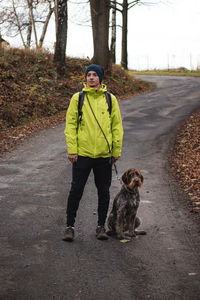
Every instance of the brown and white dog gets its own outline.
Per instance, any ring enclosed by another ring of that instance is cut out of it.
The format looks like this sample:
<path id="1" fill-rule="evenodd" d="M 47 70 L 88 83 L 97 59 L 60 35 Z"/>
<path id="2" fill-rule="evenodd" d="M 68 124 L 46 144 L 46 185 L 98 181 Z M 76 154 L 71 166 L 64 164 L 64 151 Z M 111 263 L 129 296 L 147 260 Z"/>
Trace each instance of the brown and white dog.
<path id="1" fill-rule="evenodd" d="M 134 231 L 140 224 L 140 219 L 136 216 L 140 201 L 140 197 L 138 189 L 143 183 L 143 177 L 140 171 L 136 169 L 131 168 L 126 171 L 125 172 L 122 177 L 122 181 L 123 183 L 122 187 L 120 191 L 116 196 L 113 202 L 113 206 L 108 218 L 107 224 L 109 231 L 106 233 L 109 235 L 116 235 L 120 239 L 129 239 L 139 234 L 146 234 L 146 231 Z"/>

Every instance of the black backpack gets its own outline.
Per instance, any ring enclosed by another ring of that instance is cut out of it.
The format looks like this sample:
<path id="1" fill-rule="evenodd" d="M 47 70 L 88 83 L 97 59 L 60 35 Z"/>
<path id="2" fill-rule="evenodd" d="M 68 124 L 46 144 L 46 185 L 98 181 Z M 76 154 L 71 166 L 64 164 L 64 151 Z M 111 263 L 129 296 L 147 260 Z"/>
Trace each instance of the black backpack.
<path id="1" fill-rule="evenodd" d="M 79 92 L 78 110 L 79 118 L 79 122 L 81 122 L 82 118 L 82 108 L 84 100 L 84 99 L 86 92 L 84 91 L 80 91 L 82 92 Z M 108 109 L 110 115 L 111 114 L 112 106 L 111 94 L 110 93 L 106 91 L 105 93 L 106 99 L 108 105 Z"/>

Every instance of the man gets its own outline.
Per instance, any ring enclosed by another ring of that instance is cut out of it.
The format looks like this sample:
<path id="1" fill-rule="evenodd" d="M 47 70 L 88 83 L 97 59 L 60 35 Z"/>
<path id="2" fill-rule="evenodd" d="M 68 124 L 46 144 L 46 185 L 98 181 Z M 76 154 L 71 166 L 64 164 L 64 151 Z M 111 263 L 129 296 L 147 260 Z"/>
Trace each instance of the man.
<path id="1" fill-rule="evenodd" d="M 103 67 L 93 64 L 86 69 L 85 76 L 86 82 L 83 89 L 85 94 L 82 109 L 82 113 L 80 118 L 78 107 L 79 101 L 79 93 L 74 94 L 71 100 L 66 116 L 66 127 L 65 132 L 68 149 L 68 158 L 72 165 L 72 179 L 71 188 L 68 199 L 67 210 L 67 223 L 63 238 L 64 241 L 74 241 L 74 227 L 75 219 L 81 197 L 86 183 L 91 170 L 93 170 L 95 183 L 98 191 L 98 224 L 96 230 L 96 235 L 97 239 L 104 240 L 108 239 L 104 226 L 106 220 L 110 198 L 109 189 L 111 184 L 112 172 L 112 163 L 119 159 L 121 154 L 122 141 L 123 137 L 123 130 L 120 112 L 117 100 L 111 93 L 111 112 L 109 112 L 106 97 L 106 86 L 101 83 L 103 78 L 104 72 Z"/>

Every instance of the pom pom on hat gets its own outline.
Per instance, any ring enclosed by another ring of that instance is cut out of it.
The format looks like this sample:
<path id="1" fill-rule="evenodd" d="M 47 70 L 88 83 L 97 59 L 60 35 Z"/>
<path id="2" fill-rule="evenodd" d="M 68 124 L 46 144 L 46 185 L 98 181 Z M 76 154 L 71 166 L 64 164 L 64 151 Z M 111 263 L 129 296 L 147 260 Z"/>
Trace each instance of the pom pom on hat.
<path id="1" fill-rule="evenodd" d="M 85 72 L 85 78 L 86 78 L 89 71 L 95 71 L 97 74 L 99 78 L 100 84 L 102 81 L 104 73 L 104 69 L 100 66 L 95 64 L 92 64 L 88 66 Z"/>

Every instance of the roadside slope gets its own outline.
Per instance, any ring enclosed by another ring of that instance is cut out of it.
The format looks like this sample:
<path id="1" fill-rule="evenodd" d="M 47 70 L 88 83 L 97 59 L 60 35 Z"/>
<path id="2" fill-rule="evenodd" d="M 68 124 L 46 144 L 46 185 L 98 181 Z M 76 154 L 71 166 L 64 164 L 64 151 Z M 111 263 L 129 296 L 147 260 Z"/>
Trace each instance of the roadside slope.
<path id="1" fill-rule="evenodd" d="M 5 52 L 3 56 L 0 56 L 0 155 L 4 152 L 13 149 L 16 144 L 34 132 L 58 123 L 64 121 L 66 111 L 72 95 L 76 92 L 81 90 L 83 85 L 85 69 L 91 62 L 87 59 L 80 59 L 67 57 L 63 77 L 61 78 L 57 77 L 56 67 L 53 62 L 53 55 L 44 51 L 38 52 L 27 50 L 12 49 Z M 121 67 L 114 65 L 112 69 L 112 74 L 105 73 L 104 82 L 107 85 L 110 92 L 120 99 L 146 92 L 152 88 L 151 84 L 136 79 L 123 70 Z"/>
<path id="2" fill-rule="evenodd" d="M 190 211 L 196 218 L 200 220 L 200 108 L 194 112 L 185 120 L 178 126 L 175 136 L 173 139 L 173 144 L 170 150 L 169 156 L 170 170 L 171 172 L 187 195 L 188 199 L 187 203 Z"/>

